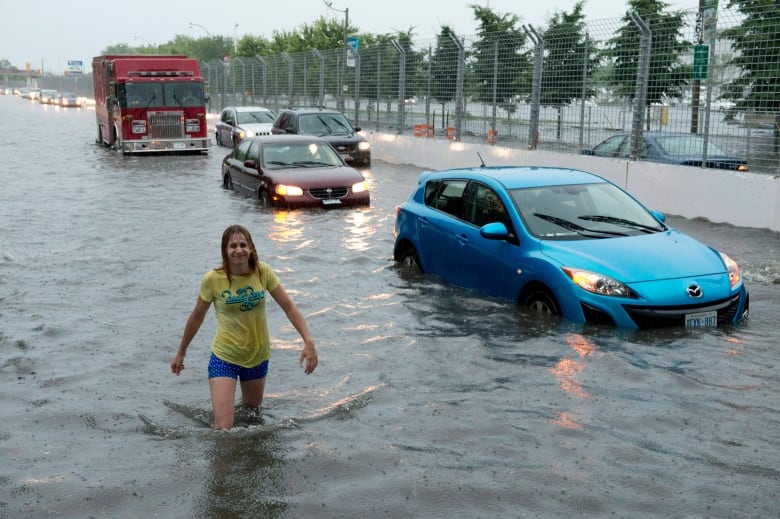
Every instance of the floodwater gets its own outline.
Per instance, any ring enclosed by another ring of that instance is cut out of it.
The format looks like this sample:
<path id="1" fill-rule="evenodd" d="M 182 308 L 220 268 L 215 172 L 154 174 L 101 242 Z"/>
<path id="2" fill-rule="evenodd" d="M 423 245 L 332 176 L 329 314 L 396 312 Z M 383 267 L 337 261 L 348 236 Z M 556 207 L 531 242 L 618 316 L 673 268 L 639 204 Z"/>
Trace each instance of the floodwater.
<path id="1" fill-rule="evenodd" d="M 375 161 L 367 173 L 373 188 L 372 208 L 359 210 L 272 212 L 220 187 L 219 162 L 228 149 L 214 147 L 208 156 L 125 157 L 95 145 L 94 111 L 47 107 L 0 95 L 2 165 L 0 179 L 0 517 L 397 518 L 662 517 L 753 518 L 776 517 L 780 498 L 780 330 L 780 236 L 773 232 L 670 217 L 670 223 L 729 253 L 740 263 L 751 294 L 751 319 L 739 327 L 634 332 L 531 319 L 513 305 L 485 299 L 433 280 L 408 278 L 392 268 L 393 212 L 414 187 L 420 169 Z M 307 318 L 319 348 L 320 366 L 307 377 L 297 363 L 301 341 L 274 302 L 267 307 L 274 349 L 261 419 L 241 414 L 232 432 L 212 432 L 206 365 L 214 324 L 212 312 L 191 346 L 182 376 L 172 376 L 169 366 L 204 272 L 218 264 L 221 230 L 236 222 L 251 229 L 262 259 L 270 263 Z"/>

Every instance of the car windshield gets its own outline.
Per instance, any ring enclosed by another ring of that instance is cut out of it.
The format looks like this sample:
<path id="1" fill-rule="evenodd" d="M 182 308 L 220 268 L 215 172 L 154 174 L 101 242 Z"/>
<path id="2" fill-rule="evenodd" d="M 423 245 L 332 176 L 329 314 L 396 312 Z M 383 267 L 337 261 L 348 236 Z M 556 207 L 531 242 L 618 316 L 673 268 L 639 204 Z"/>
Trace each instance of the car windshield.
<path id="1" fill-rule="evenodd" d="M 352 126 L 343 114 L 335 113 L 316 113 L 312 114 L 302 114 L 299 118 L 299 132 L 303 134 L 308 134 L 321 136 L 328 135 L 341 135 L 348 134 L 353 132 Z"/>
<path id="2" fill-rule="evenodd" d="M 669 155 L 674 156 L 702 156 L 704 148 L 704 139 L 697 136 L 692 135 L 688 136 L 661 136 L 656 138 L 659 147 Z M 726 153 L 716 145 L 708 141 L 707 152 L 707 156 L 726 155 Z"/>
<path id="3" fill-rule="evenodd" d="M 252 112 L 237 112 L 238 124 L 246 124 L 269 123 L 273 124 L 274 120 L 274 115 L 269 111 L 254 111 Z"/>
<path id="4" fill-rule="evenodd" d="M 269 170 L 274 170 L 296 168 L 335 167 L 343 166 L 341 159 L 337 153 L 326 143 L 313 142 L 309 143 L 298 143 L 272 144 L 266 143 L 263 149 L 263 164 Z"/>
<path id="5" fill-rule="evenodd" d="M 529 231 L 539 237 L 551 239 L 607 238 L 618 236 L 628 236 L 662 231 L 667 228 L 639 203 L 617 187 L 608 183 L 594 183 L 521 189 L 511 190 L 511 196 Z"/>

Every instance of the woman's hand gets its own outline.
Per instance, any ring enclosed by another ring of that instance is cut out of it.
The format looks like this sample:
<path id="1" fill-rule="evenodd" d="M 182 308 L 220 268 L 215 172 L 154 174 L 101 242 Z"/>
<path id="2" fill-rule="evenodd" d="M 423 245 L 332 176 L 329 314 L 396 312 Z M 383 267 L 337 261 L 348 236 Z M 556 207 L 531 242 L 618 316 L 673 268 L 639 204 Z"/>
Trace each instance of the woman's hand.
<path id="1" fill-rule="evenodd" d="M 318 358 L 316 349 L 313 342 L 307 342 L 304 346 L 299 361 L 300 365 L 304 367 L 304 371 L 306 374 L 310 374 L 314 371 L 318 364 Z"/>

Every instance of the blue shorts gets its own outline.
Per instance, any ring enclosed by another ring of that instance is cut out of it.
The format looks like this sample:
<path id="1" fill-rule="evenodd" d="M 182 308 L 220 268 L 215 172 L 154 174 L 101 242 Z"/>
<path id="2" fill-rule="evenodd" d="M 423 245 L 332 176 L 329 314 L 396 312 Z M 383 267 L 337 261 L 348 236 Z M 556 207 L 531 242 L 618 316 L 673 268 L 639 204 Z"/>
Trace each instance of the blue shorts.
<path id="1" fill-rule="evenodd" d="M 210 357 L 208 368 L 208 379 L 216 377 L 229 377 L 235 379 L 239 379 L 242 381 L 249 381 L 263 378 L 267 376 L 269 361 L 267 360 L 256 366 L 251 368 L 247 368 L 219 359 L 213 352 Z"/>

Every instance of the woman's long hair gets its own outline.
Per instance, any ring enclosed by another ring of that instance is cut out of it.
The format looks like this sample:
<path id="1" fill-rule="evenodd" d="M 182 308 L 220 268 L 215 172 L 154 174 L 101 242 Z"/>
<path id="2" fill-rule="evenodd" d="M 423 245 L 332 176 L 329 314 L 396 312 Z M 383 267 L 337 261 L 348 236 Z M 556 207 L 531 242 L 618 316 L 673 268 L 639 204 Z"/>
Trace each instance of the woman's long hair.
<path id="1" fill-rule="evenodd" d="M 235 234 L 241 234 L 246 239 L 251 251 L 248 260 L 250 271 L 257 271 L 259 262 L 257 252 L 250 233 L 245 227 L 236 224 L 227 227 L 223 233 L 221 241 L 221 247 L 222 261 L 221 270 L 225 272 L 230 286 L 232 282 L 228 256 L 228 245 L 231 237 Z"/>

